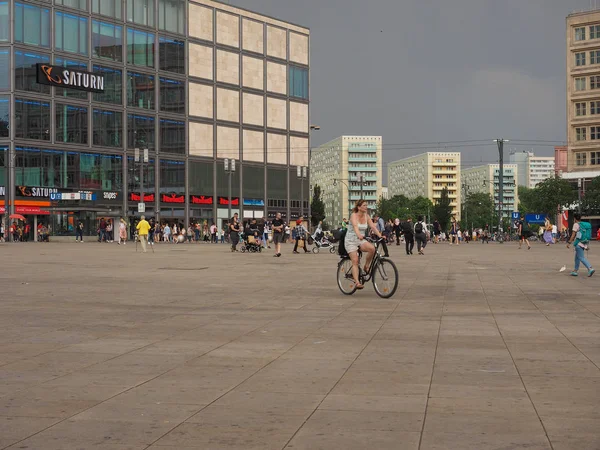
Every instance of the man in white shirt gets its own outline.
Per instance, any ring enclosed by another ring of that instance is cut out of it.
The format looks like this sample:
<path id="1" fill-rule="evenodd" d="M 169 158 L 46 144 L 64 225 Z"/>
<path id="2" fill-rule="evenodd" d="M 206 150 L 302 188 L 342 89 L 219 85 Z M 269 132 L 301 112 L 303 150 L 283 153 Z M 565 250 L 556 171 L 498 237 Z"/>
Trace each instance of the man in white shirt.
<path id="1" fill-rule="evenodd" d="M 553 225 L 552 226 L 552 233 L 553 243 L 556 243 L 557 238 L 557 234 L 558 230 L 557 229 L 557 225 L 555 224 Z"/>

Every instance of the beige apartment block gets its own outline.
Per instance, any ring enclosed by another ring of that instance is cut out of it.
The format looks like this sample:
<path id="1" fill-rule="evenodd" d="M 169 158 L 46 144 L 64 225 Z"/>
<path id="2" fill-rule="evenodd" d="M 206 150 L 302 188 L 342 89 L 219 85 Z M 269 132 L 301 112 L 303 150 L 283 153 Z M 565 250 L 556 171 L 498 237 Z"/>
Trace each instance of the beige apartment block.
<path id="1" fill-rule="evenodd" d="M 567 65 L 567 133 L 568 151 L 567 168 L 569 172 L 593 171 L 600 170 L 600 10 L 570 14 L 566 19 Z"/>
<path id="2" fill-rule="evenodd" d="M 461 191 L 460 187 L 461 167 L 461 154 L 457 152 L 430 152 L 388 163 L 388 184 L 389 196 L 404 195 L 409 198 L 414 198 L 420 196 L 428 198 L 435 204 L 440 199 L 442 190 L 447 188 L 454 216 L 460 220 Z"/>
<path id="3" fill-rule="evenodd" d="M 493 198 L 496 212 L 500 211 L 499 192 L 499 164 L 488 164 L 480 166 L 462 169 L 461 172 L 461 184 L 464 196 L 463 201 L 466 201 L 469 194 L 478 193 L 487 193 Z M 511 217 L 511 213 L 518 210 L 519 199 L 518 196 L 519 174 L 519 164 L 503 164 L 503 217 Z"/>

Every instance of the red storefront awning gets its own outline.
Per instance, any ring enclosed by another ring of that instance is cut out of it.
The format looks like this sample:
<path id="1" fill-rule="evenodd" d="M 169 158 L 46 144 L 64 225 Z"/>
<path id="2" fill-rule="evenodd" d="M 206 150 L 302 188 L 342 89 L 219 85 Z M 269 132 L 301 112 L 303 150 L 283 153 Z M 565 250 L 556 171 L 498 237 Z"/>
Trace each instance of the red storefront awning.
<path id="1" fill-rule="evenodd" d="M 15 211 L 17 214 L 28 215 L 50 215 L 50 211 L 46 210 L 42 210 L 39 206 L 15 206 Z M 0 205 L 0 214 L 5 214 L 5 207 Z"/>

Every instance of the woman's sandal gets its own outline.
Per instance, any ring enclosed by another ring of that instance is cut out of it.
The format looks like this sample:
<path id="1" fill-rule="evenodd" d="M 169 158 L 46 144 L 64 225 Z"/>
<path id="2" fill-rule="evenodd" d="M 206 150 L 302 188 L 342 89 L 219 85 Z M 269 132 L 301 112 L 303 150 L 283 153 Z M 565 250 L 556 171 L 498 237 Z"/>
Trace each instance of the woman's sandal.
<path id="1" fill-rule="evenodd" d="M 363 285 L 359 283 L 355 283 L 355 286 L 357 290 L 361 290 L 364 289 L 364 285 Z"/>

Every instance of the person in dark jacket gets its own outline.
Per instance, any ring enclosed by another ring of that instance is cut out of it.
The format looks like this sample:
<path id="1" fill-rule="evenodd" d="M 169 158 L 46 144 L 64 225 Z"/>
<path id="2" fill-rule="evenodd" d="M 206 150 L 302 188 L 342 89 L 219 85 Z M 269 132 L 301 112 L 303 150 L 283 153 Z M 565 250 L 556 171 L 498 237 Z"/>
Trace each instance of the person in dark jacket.
<path id="1" fill-rule="evenodd" d="M 404 236 L 406 249 L 406 255 L 413 255 L 414 241 L 414 232 L 412 219 L 409 217 L 406 222 L 401 223 L 402 231 Z"/>

